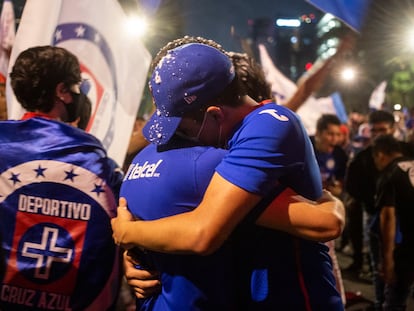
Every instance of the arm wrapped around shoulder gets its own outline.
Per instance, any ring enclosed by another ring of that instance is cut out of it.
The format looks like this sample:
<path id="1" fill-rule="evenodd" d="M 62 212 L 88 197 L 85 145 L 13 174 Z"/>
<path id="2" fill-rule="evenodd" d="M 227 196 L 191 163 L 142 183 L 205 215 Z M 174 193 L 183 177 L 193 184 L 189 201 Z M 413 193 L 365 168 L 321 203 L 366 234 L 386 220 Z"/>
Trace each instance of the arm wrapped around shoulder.
<path id="1" fill-rule="evenodd" d="M 287 189 L 282 193 L 269 205 L 256 222 L 257 224 L 268 228 L 280 230 L 302 238 L 316 241 L 325 242 L 336 238 L 340 236 L 343 230 L 345 223 L 345 210 L 342 202 L 327 191 L 324 192 L 321 198 L 316 202 L 308 200 L 298 195 L 292 189 Z"/>

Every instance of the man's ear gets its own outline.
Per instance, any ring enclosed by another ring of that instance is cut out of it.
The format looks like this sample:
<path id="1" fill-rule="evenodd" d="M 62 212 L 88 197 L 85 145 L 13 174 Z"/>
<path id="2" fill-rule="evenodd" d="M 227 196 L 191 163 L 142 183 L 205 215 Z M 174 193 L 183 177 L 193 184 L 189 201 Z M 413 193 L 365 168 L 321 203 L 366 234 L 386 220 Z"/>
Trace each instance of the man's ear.
<path id="1" fill-rule="evenodd" d="M 211 106 L 207 108 L 206 112 L 215 120 L 219 123 L 222 123 L 224 119 L 224 112 L 222 108 L 218 106 Z"/>
<path id="2" fill-rule="evenodd" d="M 69 103 L 71 100 L 72 99 L 67 97 L 70 96 L 69 91 L 66 86 L 65 86 L 63 82 L 59 82 L 61 83 L 58 83 L 55 89 L 56 96 L 62 101 L 65 103 Z"/>

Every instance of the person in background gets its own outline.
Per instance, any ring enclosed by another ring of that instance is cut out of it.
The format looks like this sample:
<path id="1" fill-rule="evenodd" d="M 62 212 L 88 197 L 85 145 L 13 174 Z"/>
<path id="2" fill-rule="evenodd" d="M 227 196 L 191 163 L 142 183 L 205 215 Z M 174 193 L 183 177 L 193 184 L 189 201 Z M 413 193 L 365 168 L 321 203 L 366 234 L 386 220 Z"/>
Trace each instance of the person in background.
<path id="1" fill-rule="evenodd" d="M 413 266 L 414 254 L 414 235 L 412 229 L 414 225 L 414 183 L 411 174 L 414 163 L 414 157 L 404 157 L 398 140 L 391 135 L 381 135 L 374 140 L 372 147 L 373 158 L 377 169 L 381 172 L 377 186 L 376 204 L 380 219 L 380 229 L 382 257 L 382 266 L 381 273 L 385 283 L 383 311 L 405 310 L 411 286 L 414 281 L 414 270 Z"/>
<path id="2" fill-rule="evenodd" d="M 340 146 L 345 152 L 349 160 L 353 155 L 353 153 L 351 141 L 350 132 L 349 128 L 347 124 L 341 123 L 340 128 L 340 137 L 338 142 L 338 146 Z"/>
<path id="3" fill-rule="evenodd" d="M 334 195 L 341 198 L 343 191 L 343 185 L 348 159 L 348 157 L 344 150 L 339 145 L 339 141 L 341 134 L 341 123 L 338 117 L 333 114 L 324 114 L 317 120 L 315 136 L 311 138 L 321 174 L 323 186 Z"/>
<path id="4" fill-rule="evenodd" d="M 116 212 L 116 202 L 123 175 L 116 163 L 108 157 L 102 145 L 95 137 L 69 124 L 81 120 L 85 102 L 80 93 L 81 75 L 79 61 L 73 54 L 63 48 L 48 46 L 36 46 L 19 53 L 10 75 L 11 86 L 20 104 L 28 111 L 21 120 L 0 121 L 0 233 L 3 239 L 2 248 L 7 260 L 5 276 L 1 284 L 0 307 L 4 310 L 113 310 L 119 289 L 120 275 L 119 248 L 113 243 L 110 219 Z"/>
<path id="5" fill-rule="evenodd" d="M 338 117 L 333 114 L 324 114 L 317 120 L 315 136 L 311 138 L 321 175 L 323 187 L 339 198 L 343 199 L 343 183 L 348 160 L 348 157 L 344 150 L 339 146 L 339 142 L 341 134 L 341 123 Z M 345 290 L 340 269 L 335 251 L 335 240 L 327 241 L 326 243 L 329 248 L 329 254 L 332 258 L 334 273 L 338 290 L 341 294 L 342 299 L 345 305 L 346 301 Z"/>
<path id="6" fill-rule="evenodd" d="M 257 223 L 271 228 L 277 223 L 280 229 L 294 234 L 301 230 L 303 223 L 291 223 L 284 217 L 269 217 L 284 211 L 281 204 L 277 210 L 269 210 L 253 209 L 262 200 L 272 200 L 275 194 L 290 197 L 290 191 L 283 183 L 312 199 L 320 197 L 322 189 L 317 166 L 309 139 L 297 116 L 288 109 L 271 103 L 260 105 L 244 93 L 236 76 L 232 75 L 232 64 L 225 54 L 217 49 L 201 44 L 187 44 L 168 51 L 155 68 L 151 81 L 152 92 L 158 109 L 144 128 L 144 135 L 160 149 L 176 135 L 209 145 L 220 146 L 229 146 L 229 153 L 218 166 L 201 203 L 194 209 L 188 212 L 152 221 L 133 221 L 122 201 L 118 211 L 118 217 L 112 221 L 115 241 L 127 247 L 132 244 L 163 252 L 187 252 L 207 255 L 217 250 L 242 220 L 247 216 L 247 228 L 239 246 L 239 254 L 256 254 L 243 259 L 244 268 L 238 274 L 243 286 L 241 297 L 246 298 L 246 309 L 287 307 L 301 311 L 308 302 L 320 310 L 343 310 L 343 305 L 335 287 L 326 246 L 319 243 L 297 239 L 283 233 L 258 227 L 252 223 L 258 217 Z M 301 287 L 297 277 L 298 268 L 302 271 L 305 279 L 313 284 L 305 289 Z M 268 245 L 277 245 L 287 253 L 282 254 L 269 251 Z M 283 149 L 288 139 L 290 146 L 295 146 L 295 152 Z M 270 282 L 258 283 L 254 281 L 268 277 Z M 302 250 L 301 254 L 294 260 L 297 247 Z M 334 226 L 337 235 L 341 233 L 341 226 Z M 206 74 L 202 67 L 207 71 L 208 77 L 200 78 L 200 73 Z M 226 88 L 220 93 L 216 91 L 218 86 Z M 252 208 L 258 215 L 248 214 Z M 260 173 L 263 165 L 269 168 Z M 242 165 L 238 164 L 243 159 L 247 161 Z M 244 147 L 239 145 L 239 141 L 244 141 Z M 217 68 L 227 70 L 219 73 Z M 290 142 L 297 139 L 297 145 Z M 254 154 L 254 162 L 250 155 Z M 231 168 L 234 164 L 238 169 Z"/>
<path id="7" fill-rule="evenodd" d="M 360 232 L 361 246 L 363 234 L 367 234 L 369 239 L 369 249 L 370 263 L 375 293 L 375 303 L 377 310 L 381 310 L 384 299 L 384 284 L 382 279 L 379 275 L 379 267 L 380 255 L 378 234 L 379 232 L 372 226 L 376 213 L 375 199 L 376 185 L 378 179 L 379 173 L 375 165 L 372 153 L 372 148 L 371 144 L 363 150 L 357 153 L 353 159 L 349 164 L 345 180 L 345 187 L 347 192 L 354 201 L 362 207 L 368 218 L 368 226 L 357 225 L 353 224 L 354 228 L 363 228 L 364 232 Z M 380 135 L 393 135 L 395 122 L 393 114 L 384 110 L 377 110 L 370 113 L 369 118 L 369 123 L 371 135 L 371 142 Z M 414 155 L 414 147 L 404 142 L 399 142 L 404 155 Z M 360 262 L 355 262 L 352 268 L 356 269 L 360 269 Z"/>
<path id="8" fill-rule="evenodd" d="M 370 279 L 371 273 L 363 268 L 365 255 L 364 250 L 365 240 L 363 232 L 364 222 L 364 209 L 361 201 L 357 200 L 345 191 L 344 203 L 346 208 L 347 221 L 344 231 L 346 237 L 343 242 L 341 240 L 340 250 L 352 256 L 352 261 L 350 265 L 342 270 L 346 273 L 356 278 L 366 279 Z M 351 134 L 351 152 L 349 156 L 349 164 L 360 151 L 363 150 L 369 146 L 371 137 L 370 127 L 369 122 L 365 120 L 363 115 L 354 112 L 350 114 L 348 123 L 352 124 L 354 134 Z"/>

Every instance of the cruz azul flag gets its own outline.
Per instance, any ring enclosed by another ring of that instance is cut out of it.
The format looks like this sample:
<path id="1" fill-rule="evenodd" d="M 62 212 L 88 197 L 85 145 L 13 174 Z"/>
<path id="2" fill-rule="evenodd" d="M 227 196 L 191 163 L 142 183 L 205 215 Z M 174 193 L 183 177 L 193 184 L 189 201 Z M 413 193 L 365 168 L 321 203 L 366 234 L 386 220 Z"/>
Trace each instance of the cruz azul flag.
<path id="1" fill-rule="evenodd" d="M 369 108 L 372 109 L 377 110 L 381 110 L 385 100 L 386 96 L 387 81 L 382 81 L 373 91 L 370 96 L 369 101 Z"/>
<path id="2" fill-rule="evenodd" d="M 285 76 L 274 64 L 266 48 L 263 44 L 259 44 L 258 46 L 260 57 L 260 62 L 264 72 L 266 80 L 270 83 L 273 96 L 277 103 L 283 104 L 296 92 L 297 88 L 296 84 Z"/>
<path id="3" fill-rule="evenodd" d="M 125 29 L 126 16 L 117 0 L 27 0 L 17 33 L 11 56 L 9 71 L 19 53 L 29 47 L 41 45 L 52 45 L 65 48 L 75 54 L 80 60 L 82 72 L 82 77 L 86 80 L 87 90 L 87 95 L 92 102 L 92 112 L 91 119 L 86 131 L 97 137 L 108 151 L 108 155 L 114 159 L 119 165 L 123 163 L 133 126 L 146 82 L 147 74 L 151 56 L 142 43 Z M 20 119 L 23 112 L 8 83 L 7 92 L 9 119 Z"/>
<path id="4" fill-rule="evenodd" d="M 4 0 L 0 17 L 0 80 L 4 82 L 7 76 L 9 61 L 9 56 L 14 42 L 15 36 L 15 19 L 13 5 L 11 0 Z"/>
<path id="5" fill-rule="evenodd" d="M 323 113 L 336 114 L 344 124 L 347 120 L 345 108 L 339 93 L 335 93 L 328 97 L 316 98 L 313 96 L 309 96 L 303 104 L 298 108 L 297 113 L 301 119 L 309 135 L 314 135 L 316 127 L 316 121 Z M 266 79 L 271 86 L 272 91 L 275 101 L 279 104 L 285 104 L 293 95 L 297 90 L 297 85 L 283 74 L 274 64 L 264 45 L 259 45 L 260 60 Z"/>
<path id="6" fill-rule="evenodd" d="M 79 129 L 61 122 L 39 118 L 25 120 L 11 120 L 0 122 L 0 235 L 2 239 L 1 246 L 7 261 L 6 273 L 0 284 L 0 310 L 70 310 L 95 311 L 108 310 L 115 303 L 119 287 L 120 275 L 119 250 L 113 241 L 110 221 L 116 214 L 117 195 L 123 176 L 113 161 L 107 157 L 100 142 L 93 136 Z"/>
<path id="7" fill-rule="evenodd" d="M 308 2 L 324 12 L 329 13 L 341 20 L 353 29 L 360 32 L 362 26 L 370 4 L 372 0 L 307 0 Z"/>

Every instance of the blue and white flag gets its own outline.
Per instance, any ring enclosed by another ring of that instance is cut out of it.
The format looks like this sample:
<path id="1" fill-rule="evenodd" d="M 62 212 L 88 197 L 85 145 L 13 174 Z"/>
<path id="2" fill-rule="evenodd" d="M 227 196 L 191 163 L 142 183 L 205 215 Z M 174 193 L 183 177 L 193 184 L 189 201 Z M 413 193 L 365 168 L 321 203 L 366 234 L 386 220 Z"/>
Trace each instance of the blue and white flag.
<path id="1" fill-rule="evenodd" d="M 345 123 L 347 120 L 347 116 L 345 108 L 339 93 L 335 93 L 330 96 L 321 98 L 316 98 L 313 96 L 309 96 L 304 103 L 303 102 L 296 112 L 300 117 L 309 135 L 315 135 L 317 119 L 323 114 L 328 113 L 337 115 L 341 121 Z M 260 60 L 266 79 L 271 86 L 272 91 L 275 101 L 279 104 L 285 104 L 294 94 L 298 88 L 296 84 L 282 73 L 275 65 L 269 55 L 264 45 L 259 45 Z"/>
<path id="2" fill-rule="evenodd" d="M 92 311 L 109 310 L 116 300 L 118 293 L 120 276 L 119 251 L 112 238 L 112 231 L 110 221 L 116 214 L 118 190 L 122 181 L 122 175 L 113 161 L 108 158 L 99 141 L 91 135 L 79 129 L 61 122 L 39 118 L 34 118 L 22 121 L 11 120 L 0 122 L 0 234 L 2 238 L 1 246 L 6 257 L 7 265 L 4 279 L 0 283 L 0 310 L 88 310 Z"/>
<path id="3" fill-rule="evenodd" d="M 297 111 L 297 114 L 300 116 L 308 134 L 311 136 L 315 134 L 316 130 L 316 125 L 317 121 L 322 114 L 336 114 L 342 123 L 347 123 L 347 114 L 343 103 L 341 97 L 339 93 L 333 93 L 331 96 L 325 97 L 316 98 L 312 96 L 302 105 L 301 105 Z"/>
<path id="4" fill-rule="evenodd" d="M 88 80 L 90 86 L 88 96 L 92 102 L 92 113 L 91 120 L 86 130 L 101 140 L 108 153 L 120 166 L 123 162 L 146 81 L 151 56 L 138 38 L 132 37 L 125 28 L 126 16 L 117 0 L 44 0 L 40 1 L 28 0 L 24 8 L 11 56 L 9 71 L 19 53 L 29 47 L 41 45 L 51 45 L 63 47 L 75 54 L 80 60 L 83 79 Z M 9 119 L 20 119 L 24 111 L 15 98 L 9 85 L 7 85 L 7 95 Z"/>
<path id="5" fill-rule="evenodd" d="M 387 81 L 382 81 L 373 91 L 370 96 L 369 101 L 369 108 L 372 109 L 377 110 L 381 110 L 385 101 L 386 95 Z"/>
<path id="6" fill-rule="evenodd" d="M 9 61 L 9 56 L 14 42 L 15 36 L 15 18 L 13 4 L 11 0 L 4 0 L 2 8 L 0 18 L 0 78 L 1 82 L 5 81 L 7 76 Z"/>
<path id="7" fill-rule="evenodd" d="M 337 18 L 341 20 L 353 29 L 360 32 L 362 26 L 369 7 L 372 0 L 306 0 L 308 2 L 324 12 L 329 13 L 333 15 Z"/>
<path id="8" fill-rule="evenodd" d="M 291 80 L 282 73 L 275 65 L 266 48 L 263 44 L 259 44 L 258 46 L 261 65 L 265 75 L 266 80 L 270 83 L 271 87 L 272 94 L 275 101 L 279 104 L 283 104 L 295 93 L 297 89 L 297 85 Z"/>

